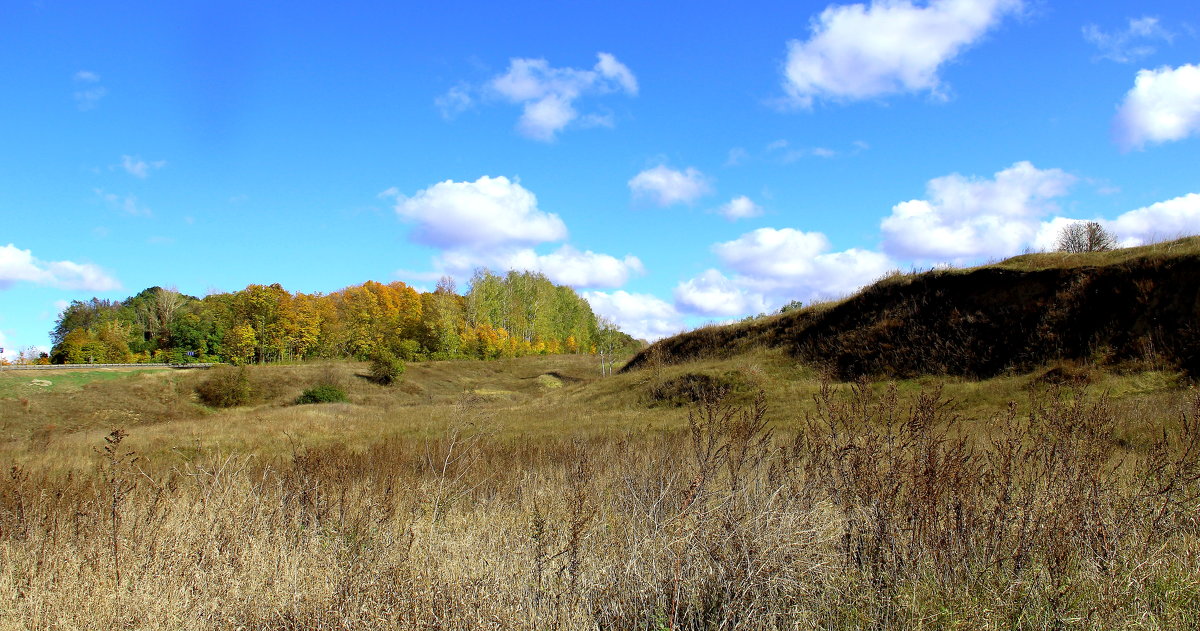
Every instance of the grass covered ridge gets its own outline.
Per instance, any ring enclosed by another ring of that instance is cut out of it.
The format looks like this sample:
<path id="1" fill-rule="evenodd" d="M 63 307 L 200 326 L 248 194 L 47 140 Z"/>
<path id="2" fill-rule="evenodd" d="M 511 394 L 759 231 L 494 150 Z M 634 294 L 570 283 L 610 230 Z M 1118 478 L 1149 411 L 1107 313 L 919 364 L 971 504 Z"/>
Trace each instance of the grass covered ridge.
<path id="1" fill-rule="evenodd" d="M 1107 252 L 1079 254 L 1029 254 L 986 266 L 891 275 L 846 299 L 732 325 L 707 327 L 657 342 L 634 358 L 626 371 L 656 362 L 680 363 L 705 358 L 729 357 L 757 348 L 780 348 L 802 362 L 822 366 L 843 380 L 863 376 L 913 377 L 932 374 L 985 378 L 1029 371 L 1050 361 L 1068 361 L 1100 364 L 1131 372 L 1167 368 L 1200 373 L 1200 331 L 1193 325 L 1200 300 L 1200 237 L 1191 237 L 1171 242 Z"/>

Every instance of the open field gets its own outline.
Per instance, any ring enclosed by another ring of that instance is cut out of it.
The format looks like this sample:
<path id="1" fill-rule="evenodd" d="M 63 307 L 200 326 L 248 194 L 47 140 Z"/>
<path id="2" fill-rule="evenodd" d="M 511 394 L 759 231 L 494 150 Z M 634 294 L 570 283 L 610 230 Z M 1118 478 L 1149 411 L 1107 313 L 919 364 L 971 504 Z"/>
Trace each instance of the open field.
<path id="1" fill-rule="evenodd" d="M 251 367 L 246 374 L 256 393 L 252 404 L 222 411 L 198 405 L 193 392 L 210 371 L 80 372 L 47 387 L 28 384 L 37 374 L 0 375 L 0 627 L 18 629 L 598 628 L 603 629 L 1175 629 L 1200 627 L 1200 402 L 1188 380 L 1169 370 L 1119 374 L 1072 362 L 982 381 L 930 377 L 894 382 L 833 383 L 773 350 L 726 359 L 648 368 L 603 379 L 590 356 L 547 356 L 507 361 L 411 363 L 399 383 L 386 388 L 367 381 L 365 364 L 339 363 Z M 341 386 L 349 402 L 300 406 L 290 402 L 319 382 Z"/>

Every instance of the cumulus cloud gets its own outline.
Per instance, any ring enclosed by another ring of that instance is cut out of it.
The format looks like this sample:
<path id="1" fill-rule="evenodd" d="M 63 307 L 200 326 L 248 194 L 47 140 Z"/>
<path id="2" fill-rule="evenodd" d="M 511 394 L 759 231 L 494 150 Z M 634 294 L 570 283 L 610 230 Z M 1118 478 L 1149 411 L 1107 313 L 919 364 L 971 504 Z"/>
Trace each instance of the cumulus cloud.
<path id="1" fill-rule="evenodd" d="M 19 282 L 24 282 L 66 289 L 96 291 L 108 291 L 122 288 L 120 283 L 96 265 L 88 263 L 82 264 L 69 261 L 43 261 L 33 257 L 31 250 L 21 250 L 11 243 L 0 248 L 0 289 L 7 289 Z"/>
<path id="2" fill-rule="evenodd" d="M 539 210 L 535 195 L 515 181 L 504 177 L 484 176 L 473 182 L 444 181 L 406 197 L 393 187 L 380 195 L 397 199 L 395 210 L 402 219 L 416 224 L 411 236 L 413 240 L 442 250 L 434 259 L 434 266 L 439 270 L 433 277 L 446 273 L 465 277 L 478 267 L 535 271 L 541 272 L 556 283 L 579 288 L 614 288 L 625 284 L 632 276 L 644 273 L 644 265 L 635 255 L 627 254 L 622 258 L 589 250 L 579 250 L 566 243 L 548 254 L 538 253 L 533 246 L 543 243 L 559 242 L 567 239 L 567 228 L 559 216 Z"/>
<path id="3" fill-rule="evenodd" d="M 482 176 L 474 182 L 446 180 L 419 191 L 411 197 L 405 197 L 392 188 L 383 195 L 397 197 L 395 210 L 401 218 L 416 225 L 411 237 L 416 241 L 441 248 L 491 247 L 518 244 L 526 245 L 564 240 L 567 235 L 566 226 L 558 215 L 539 210 L 535 196 L 516 181 L 503 176 L 495 177 Z"/>
<path id="4" fill-rule="evenodd" d="M 794 298 L 832 297 L 850 292 L 878 278 L 895 266 L 883 253 L 854 248 L 834 253 L 826 236 L 818 232 L 805 232 L 790 228 L 762 228 L 747 233 L 732 241 L 716 244 L 712 249 L 725 265 L 739 274 L 739 281 L 745 286 L 769 293 L 784 292 Z"/>
<path id="5" fill-rule="evenodd" d="M 1100 50 L 1098 58 L 1111 60 L 1120 63 L 1127 63 L 1152 54 L 1156 51 L 1152 43 L 1158 40 L 1172 42 L 1173 34 L 1162 26 L 1156 17 L 1143 16 L 1139 18 L 1129 18 L 1127 29 L 1110 32 L 1104 31 L 1094 24 L 1089 24 L 1083 27 L 1083 37 Z"/>
<path id="6" fill-rule="evenodd" d="M 517 126 L 519 132 L 529 138 L 542 141 L 553 141 L 558 133 L 576 120 L 583 126 L 612 126 L 612 116 L 594 113 L 582 115 L 575 106 L 584 96 L 623 93 L 630 97 L 638 94 L 637 80 L 632 71 L 612 54 L 602 52 L 597 55 L 598 62 L 590 69 L 562 68 L 551 67 L 547 60 L 539 58 L 512 58 L 506 72 L 493 78 L 478 88 L 459 83 L 434 101 L 444 117 L 451 118 L 474 104 L 473 92 L 481 93 L 485 97 L 494 97 L 522 106 L 522 113 Z"/>
<path id="7" fill-rule="evenodd" d="M 148 162 L 143 160 L 139 157 L 124 155 L 122 157 L 121 168 L 131 175 L 141 179 L 147 178 L 152 170 L 164 167 L 167 163 L 163 160 Z"/>
<path id="8" fill-rule="evenodd" d="M 76 87 L 73 97 L 79 110 L 84 111 L 93 109 L 107 93 L 107 89 L 100 84 L 100 76 L 96 73 L 87 70 L 78 72 L 72 77 Z"/>
<path id="9" fill-rule="evenodd" d="M 675 305 L 681 310 L 692 314 L 716 317 L 728 317 L 767 311 L 767 301 L 763 295 L 749 290 L 737 282 L 726 277 L 717 269 L 709 269 L 692 279 L 680 283 L 674 290 Z"/>
<path id="10" fill-rule="evenodd" d="M 1117 141 L 1125 150 L 1142 148 L 1148 143 L 1158 143 L 1180 140 L 1190 135 L 1200 134 L 1200 65 L 1189 64 L 1174 68 L 1164 66 L 1155 70 L 1142 69 L 1138 72 L 1133 87 L 1126 95 L 1118 110 L 1114 123 L 1114 130 Z"/>
<path id="11" fill-rule="evenodd" d="M 716 317 L 727 317 L 773 311 L 780 305 L 793 300 L 827 299 L 847 294 L 878 279 L 896 267 L 893 261 L 883 253 L 860 249 L 834 251 L 825 235 L 788 228 L 762 228 L 744 234 L 732 241 L 715 244 L 713 250 L 733 275 L 729 275 L 717 269 L 709 269 L 696 277 L 679 283 L 673 292 L 677 309 L 688 314 Z"/>
<path id="12" fill-rule="evenodd" d="M 1007 15 L 1022 10 L 1022 0 L 934 0 L 921 7 L 908 0 L 873 0 L 871 4 L 831 5 L 811 22 L 809 40 L 790 40 L 784 72 L 784 88 L 794 106 L 810 107 L 815 98 L 835 100 L 861 100 L 889 94 L 927 91 L 941 96 L 943 89 L 939 75 L 940 68 L 980 39 Z"/>
<path id="13" fill-rule="evenodd" d="M 639 275 L 645 272 L 642 262 L 635 256 L 627 254 L 624 258 L 619 259 L 613 256 L 587 250 L 582 252 L 568 245 L 564 245 L 556 251 L 545 255 L 538 255 L 531 250 L 525 250 L 510 258 L 507 263 L 507 268 L 534 270 L 544 272 L 553 282 L 579 288 L 615 288 L 624 285 L 632 275 Z"/>
<path id="14" fill-rule="evenodd" d="M 1067 226 L 1083 221 L 1095 221 L 1116 237 L 1119 247 L 1131 247 L 1200 234 L 1200 194 L 1192 193 L 1126 212 L 1111 220 L 1099 217 L 1084 219 L 1057 216 L 1040 224 L 1034 244 L 1037 249 L 1051 251 L 1057 249 L 1059 237 Z"/>
<path id="15" fill-rule="evenodd" d="M 621 330 L 636 338 L 653 341 L 680 332 L 686 328 L 682 316 L 673 305 L 652 295 L 631 293 L 620 290 L 612 292 L 586 291 L 581 294 L 589 303 L 596 314 L 612 319 Z"/>
<path id="16" fill-rule="evenodd" d="M 729 202 L 721 206 L 719 211 L 723 216 L 732 221 L 742 219 L 754 217 L 762 215 L 763 211 L 761 207 L 746 196 L 739 196 L 734 198 Z"/>
<path id="17" fill-rule="evenodd" d="M 455 276 L 468 276 L 476 269 L 482 267 L 504 270 L 524 270 L 544 273 L 555 284 L 564 284 L 576 288 L 614 288 L 622 286 L 633 276 L 643 274 L 646 270 L 638 257 L 628 254 L 622 258 L 589 250 L 580 251 L 569 245 L 564 245 L 549 254 L 540 254 L 531 248 L 504 248 L 493 251 L 482 251 L 452 250 L 444 252 L 435 258 L 435 266 L 442 270 L 435 277 L 448 273 Z"/>
<path id="18" fill-rule="evenodd" d="M 1121 241 L 1123 245 L 1140 245 L 1183 236 L 1200 234 L 1200 194 L 1192 193 L 1124 213 L 1111 222 L 1103 222 Z"/>
<path id="19" fill-rule="evenodd" d="M 885 252 L 897 257 L 944 261 L 959 261 L 983 257 L 1001 257 L 1017 254 L 1034 241 L 1042 218 L 1055 212 L 1058 208 L 1051 200 L 1065 195 L 1076 178 L 1058 169 L 1041 170 L 1023 160 L 995 174 L 994 179 L 982 179 L 954 174 L 933 179 L 927 185 L 927 199 L 910 200 L 895 205 L 890 215 L 881 221 Z"/>
<path id="20" fill-rule="evenodd" d="M 682 171 L 671 169 L 663 164 L 653 168 L 644 170 L 631 179 L 628 184 L 635 197 L 649 200 L 659 206 L 667 206 L 679 203 L 692 203 L 697 199 L 712 192 L 712 188 L 709 178 L 695 168 L 689 167 Z"/>

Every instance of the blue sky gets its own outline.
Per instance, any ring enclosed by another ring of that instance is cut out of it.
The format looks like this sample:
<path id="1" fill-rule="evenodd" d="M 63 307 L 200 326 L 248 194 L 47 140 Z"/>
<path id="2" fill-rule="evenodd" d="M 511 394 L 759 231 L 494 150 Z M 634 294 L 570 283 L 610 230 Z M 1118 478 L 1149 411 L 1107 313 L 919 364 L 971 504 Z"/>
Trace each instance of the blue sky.
<path id="1" fill-rule="evenodd" d="M 120 299 L 156 284 L 196 295 L 277 281 L 291 291 L 328 292 L 368 280 L 399 280 L 427 289 L 445 272 L 465 286 L 474 267 L 537 269 L 576 289 L 635 336 L 654 338 L 693 326 L 778 308 L 782 303 L 842 296 L 894 269 L 973 263 L 1048 247 L 1066 220 L 1100 219 L 1128 245 L 1200 231 L 1200 17 L 1191 1 L 1074 3 L 1028 0 L 887 1 L 862 4 L 639 2 L 405 3 L 67 2 L 14 0 L 0 8 L 0 247 L 0 344 L 9 356 L 19 348 L 48 345 L 48 332 L 65 301 L 95 297 Z"/>

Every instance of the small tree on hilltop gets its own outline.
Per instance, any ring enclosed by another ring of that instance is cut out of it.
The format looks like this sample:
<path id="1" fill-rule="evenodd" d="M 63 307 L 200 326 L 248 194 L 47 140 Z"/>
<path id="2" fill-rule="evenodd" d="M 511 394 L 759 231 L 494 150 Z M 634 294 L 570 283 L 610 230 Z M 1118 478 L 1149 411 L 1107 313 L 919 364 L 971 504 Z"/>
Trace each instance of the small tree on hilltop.
<path id="1" fill-rule="evenodd" d="M 1080 221 L 1071 224 L 1063 228 L 1058 239 L 1057 248 L 1059 252 L 1073 253 L 1096 252 L 1113 250 L 1117 241 L 1116 236 L 1094 221 Z"/>

